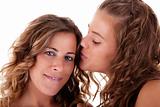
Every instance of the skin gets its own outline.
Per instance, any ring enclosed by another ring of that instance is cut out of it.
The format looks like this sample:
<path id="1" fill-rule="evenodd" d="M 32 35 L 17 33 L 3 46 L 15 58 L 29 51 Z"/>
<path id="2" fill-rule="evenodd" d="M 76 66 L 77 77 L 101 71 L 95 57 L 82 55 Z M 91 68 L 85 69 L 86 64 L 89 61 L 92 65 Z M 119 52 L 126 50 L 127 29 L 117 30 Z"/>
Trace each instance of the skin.
<path id="1" fill-rule="evenodd" d="M 116 54 L 116 43 L 114 27 L 115 25 L 115 20 L 112 16 L 108 15 L 102 11 L 97 11 L 93 19 L 89 25 L 89 28 L 88 33 L 83 39 L 81 43 L 82 48 L 83 46 L 81 53 L 81 57 L 80 68 L 84 70 L 87 70 L 93 72 L 98 72 L 107 73 L 105 72 L 110 70 L 110 68 L 111 62 Z"/>
<path id="2" fill-rule="evenodd" d="M 56 33 L 55 36 L 52 37 L 47 48 L 42 52 L 37 55 L 35 65 L 31 68 L 29 73 L 30 77 L 29 83 L 27 89 L 24 94 L 21 98 L 17 100 L 17 104 L 22 107 L 24 106 L 31 107 L 59 107 L 53 100 L 53 96 L 56 95 L 65 84 L 68 80 L 73 70 L 74 66 L 74 62 L 76 50 L 76 38 L 74 34 L 66 32 L 58 32 L 60 33 Z M 18 107 L 17 106 L 15 103 L 16 107 Z"/>
<path id="3" fill-rule="evenodd" d="M 142 87 L 142 88 L 139 93 L 135 106 L 136 107 L 160 107 L 160 100 L 159 102 L 160 94 L 159 92 L 160 88 L 160 80 L 153 80 L 148 82 Z"/>

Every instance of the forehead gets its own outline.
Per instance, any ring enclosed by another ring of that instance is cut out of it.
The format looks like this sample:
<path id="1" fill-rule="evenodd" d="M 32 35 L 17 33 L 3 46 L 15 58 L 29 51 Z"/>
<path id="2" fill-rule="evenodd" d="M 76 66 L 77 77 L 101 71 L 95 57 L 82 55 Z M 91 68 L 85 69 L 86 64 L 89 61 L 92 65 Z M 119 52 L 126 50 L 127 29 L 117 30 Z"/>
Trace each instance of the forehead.
<path id="1" fill-rule="evenodd" d="M 101 11 L 97 11 L 95 14 L 95 16 L 94 16 L 89 28 L 89 29 L 92 33 L 93 31 L 98 33 L 102 35 L 104 39 L 103 45 L 104 44 L 110 46 L 116 47 L 117 41 L 116 32 L 117 34 L 116 29 L 116 22 L 114 17 L 109 14 L 108 15 L 105 11 L 99 10 Z"/>
<path id="2" fill-rule="evenodd" d="M 97 10 L 93 18 L 93 19 L 90 24 L 90 28 L 100 33 L 102 34 L 100 35 L 104 35 L 103 36 L 109 33 L 113 35 L 115 34 L 115 29 L 116 21 L 117 19 L 112 16 L 105 11 L 103 10 Z"/>
<path id="3" fill-rule="evenodd" d="M 59 32 L 54 35 L 52 37 L 49 41 L 48 47 L 49 45 L 49 47 L 58 48 L 61 50 L 76 50 L 77 45 L 76 36 L 75 34 L 68 32 Z"/>

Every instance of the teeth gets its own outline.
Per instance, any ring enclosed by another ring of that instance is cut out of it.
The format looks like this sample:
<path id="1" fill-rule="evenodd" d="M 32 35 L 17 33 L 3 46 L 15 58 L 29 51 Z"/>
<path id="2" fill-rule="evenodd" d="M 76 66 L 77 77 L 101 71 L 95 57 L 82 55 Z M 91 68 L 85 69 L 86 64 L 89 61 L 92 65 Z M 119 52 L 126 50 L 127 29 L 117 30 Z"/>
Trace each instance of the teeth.
<path id="1" fill-rule="evenodd" d="M 61 78 L 53 77 L 46 75 L 48 78 L 55 81 L 56 80 L 57 81 L 61 80 Z"/>
<path id="2" fill-rule="evenodd" d="M 56 77 L 52 77 L 48 76 L 50 79 L 55 80 L 56 80 Z"/>
<path id="3" fill-rule="evenodd" d="M 53 80 L 57 80 L 55 79 L 59 80 L 55 77 L 49 77 Z"/>

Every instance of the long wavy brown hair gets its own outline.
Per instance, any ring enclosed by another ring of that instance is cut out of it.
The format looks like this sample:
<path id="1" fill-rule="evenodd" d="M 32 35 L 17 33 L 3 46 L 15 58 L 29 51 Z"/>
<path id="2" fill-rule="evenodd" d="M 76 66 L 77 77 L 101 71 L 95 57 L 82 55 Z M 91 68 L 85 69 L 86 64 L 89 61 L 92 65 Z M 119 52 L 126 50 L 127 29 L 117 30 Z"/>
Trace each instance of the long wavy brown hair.
<path id="1" fill-rule="evenodd" d="M 77 54 L 75 60 L 75 65 L 74 70 L 70 77 L 68 81 L 64 86 L 58 93 L 57 95 L 53 97 L 56 101 L 57 103 L 61 104 L 62 107 L 72 107 L 76 106 L 77 103 L 82 103 L 84 102 L 83 98 L 85 98 L 85 94 L 82 92 L 84 92 L 88 89 L 88 85 L 84 85 L 87 87 L 85 89 L 85 87 L 80 91 L 79 85 L 79 81 L 82 81 L 82 87 L 84 83 L 85 84 L 88 84 L 88 77 L 85 72 L 79 72 L 79 68 L 77 67 L 79 63 L 79 45 L 81 41 L 82 37 L 82 35 L 78 28 L 71 19 L 70 19 L 66 17 L 60 17 L 55 15 L 49 14 L 47 14 L 39 17 L 32 21 L 16 41 L 12 44 L 11 49 L 11 57 L 10 62 L 5 65 L 1 70 L 1 72 L 5 78 L 5 80 L 1 86 L 0 93 L 1 91 L 0 107 L 9 107 L 12 103 L 13 102 L 22 95 L 27 83 L 29 82 L 27 80 L 28 76 L 28 72 L 31 67 L 34 66 L 36 60 L 36 56 L 46 48 L 50 39 L 58 32 L 68 32 L 72 33 L 76 35 L 77 45 Z"/>
<path id="2" fill-rule="evenodd" d="M 116 18 L 117 23 L 115 27 L 117 44 L 117 54 L 112 63 L 109 80 L 101 93 L 101 97 L 102 101 L 100 105 L 98 106 L 109 107 L 134 107 L 137 97 L 143 85 L 147 82 L 151 80 L 160 79 L 160 72 L 158 68 L 158 66 L 160 59 L 160 52 L 159 48 L 160 44 L 160 31 L 158 22 L 155 14 L 153 11 L 147 4 L 140 0 L 106 0 L 99 6 L 98 10 L 101 10 L 106 11 L 106 14 L 108 14 Z"/>

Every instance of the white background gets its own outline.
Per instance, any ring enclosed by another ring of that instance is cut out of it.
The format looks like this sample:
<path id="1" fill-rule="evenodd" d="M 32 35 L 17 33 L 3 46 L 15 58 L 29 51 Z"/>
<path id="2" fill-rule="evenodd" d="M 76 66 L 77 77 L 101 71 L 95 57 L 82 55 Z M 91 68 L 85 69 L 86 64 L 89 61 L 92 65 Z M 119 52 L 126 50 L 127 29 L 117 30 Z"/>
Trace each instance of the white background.
<path id="1" fill-rule="evenodd" d="M 77 25 L 82 32 L 83 35 L 85 36 L 86 33 L 88 28 L 87 27 L 89 22 L 90 22 L 93 15 L 95 11 L 98 6 L 103 0 L 1 0 L 0 3 L 0 67 L 8 61 L 8 50 L 12 43 L 23 31 L 26 27 L 29 22 L 41 15 L 46 14 L 55 14 L 61 16 L 66 16 L 71 18 Z M 157 15 L 159 21 L 160 19 L 160 4 L 158 0 L 143 0 L 149 5 L 150 5 Z M 97 100 L 92 103 L 93 105 L 97 105 L 98 101 L 99 100 Z"/>

